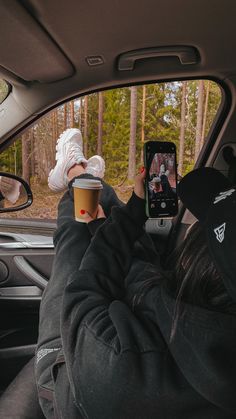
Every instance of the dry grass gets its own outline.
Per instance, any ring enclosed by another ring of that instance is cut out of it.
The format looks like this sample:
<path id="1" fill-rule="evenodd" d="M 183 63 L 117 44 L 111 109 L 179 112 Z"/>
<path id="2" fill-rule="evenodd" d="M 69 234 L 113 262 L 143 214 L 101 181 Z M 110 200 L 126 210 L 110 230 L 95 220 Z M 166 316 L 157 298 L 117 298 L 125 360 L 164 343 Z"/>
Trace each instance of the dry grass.
<path id="1" fill-rule="evenodd" d="M 64 193 L 57 194 L 53 193 L 48 187 L 47 185 L 33 184 L 31 187 L 33 194 L 34 201 L 32 205 L 24 210 L 16 212 L 10 213 L 1 214 L 1 218 L 5 217 L 8 218 L 16 218 L 23 219 L 21 218 L 40 219 L 57 219 L 57 206 L 59 201 L 63 194 Z M 120 200 L 126 203 L 132 193 L 133 188 L 129 185 L 124 185 L 120 186 L 115 186 L 114 188 Z"/>

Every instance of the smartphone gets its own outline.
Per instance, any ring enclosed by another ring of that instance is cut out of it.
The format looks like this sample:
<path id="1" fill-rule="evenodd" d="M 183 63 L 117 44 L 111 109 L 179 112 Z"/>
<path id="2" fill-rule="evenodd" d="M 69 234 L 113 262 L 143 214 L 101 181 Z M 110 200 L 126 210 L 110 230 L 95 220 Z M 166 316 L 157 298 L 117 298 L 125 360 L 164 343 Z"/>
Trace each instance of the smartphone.
<path id="1" fill-rule="evenodd" d="M 159 218 L 172 217 L 176 215 L 178 211 L 177 182 L 176 148 L 174 143 L 170 142 L 154 141 L 147 141 L 144 146 L 144 162 L 147 172 L 145 184 L 146 206 L 146 213 L 149 218 Z"/>

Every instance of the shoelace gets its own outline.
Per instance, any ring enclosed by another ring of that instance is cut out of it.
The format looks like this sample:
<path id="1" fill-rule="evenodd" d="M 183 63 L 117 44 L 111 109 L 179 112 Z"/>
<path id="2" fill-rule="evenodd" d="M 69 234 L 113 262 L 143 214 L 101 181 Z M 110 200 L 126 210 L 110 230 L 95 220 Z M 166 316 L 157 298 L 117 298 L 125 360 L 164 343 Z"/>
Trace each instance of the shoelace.
<path id="1" fill-rule="evenodd" d="M 69 160 L 74 157 L 75 158 L 76 158 L 83 155 L 83 153 L 79 145 L 77 144 L 71 144 L 68 149 L 66 153 Z M 56 154 L 56 159 L 57 161 L 60 159 L 60 155 L 63 153 L 61 151 L 57 151 Z"/>
<path id="2" fill-rule="evenodd" d="M 83 155 L 82 151 L 79 145 L 75 144 L 72 144 L 69 149 L 68 152 L 68 156 L 69 158 L 76 157 L 74 158 L 78 157 L 78 153 L 80 156 Z"/>

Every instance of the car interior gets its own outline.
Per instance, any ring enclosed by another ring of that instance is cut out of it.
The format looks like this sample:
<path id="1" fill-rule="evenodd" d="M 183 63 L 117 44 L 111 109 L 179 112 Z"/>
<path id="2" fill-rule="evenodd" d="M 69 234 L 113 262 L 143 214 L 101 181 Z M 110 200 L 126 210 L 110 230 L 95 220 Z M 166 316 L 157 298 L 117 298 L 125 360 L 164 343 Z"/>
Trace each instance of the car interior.
<path id="1" fill-rule="evenodd" d="M 236 182 L 235 174 L 227 155 L 236 156 L 236 61 L 235 55 L 236 39 L 233 33 L 236 7 L 235 2 L 228 0 L 223 4 L 218 1 L 199 1 L 150 0 L 138 3 L 133 0 L 112 2 L 105 0 L 99 2 L 70 0 L 66 2 L 53 0 L 0 0 L 0 78 L 7 86 L 0 104 L 0 154 L 13 146 L 15 141 L 51 112 L 66 103 L 95 93 L 108 91 L 112 89 L 178 81 L 210 80 L 218 86 L 222 98 L 194 167 L 212 166 L 231 178 L 232 183 Z M 39 215 L 39 219 L 11 218 L 0 211 L 0 363 L 1 370 L 0 395 L 34 355 L 37 341 L 39 310 L 42 293 L 50 277 L 54 253 L 52 237 L 56 227 L 56 221 Z M 163 255 L 167 255 L 183 238 L 187 229 L 194 221 L 194 216 L 180 204 L 178 215 L 172 219 L 150 219 L 145 226 Z"/>

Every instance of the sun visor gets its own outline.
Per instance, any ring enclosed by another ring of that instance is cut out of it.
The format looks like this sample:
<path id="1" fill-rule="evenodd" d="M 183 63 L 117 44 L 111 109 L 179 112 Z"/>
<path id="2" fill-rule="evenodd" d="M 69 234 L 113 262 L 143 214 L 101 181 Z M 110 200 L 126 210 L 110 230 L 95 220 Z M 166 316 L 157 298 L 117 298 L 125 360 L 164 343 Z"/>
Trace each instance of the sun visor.
<path id="1" fill-rule="evenodd" d="M 61 51 L 50 36 L 24 8 L 19 2 L 15 0 L 0 2 L 0 14 L 1 18 L 0 33 L 0 66 L 21 79 L 27 81 L 52 82 L 69 77 L 74 73 L 74 69 L 71 63 Z"/>

